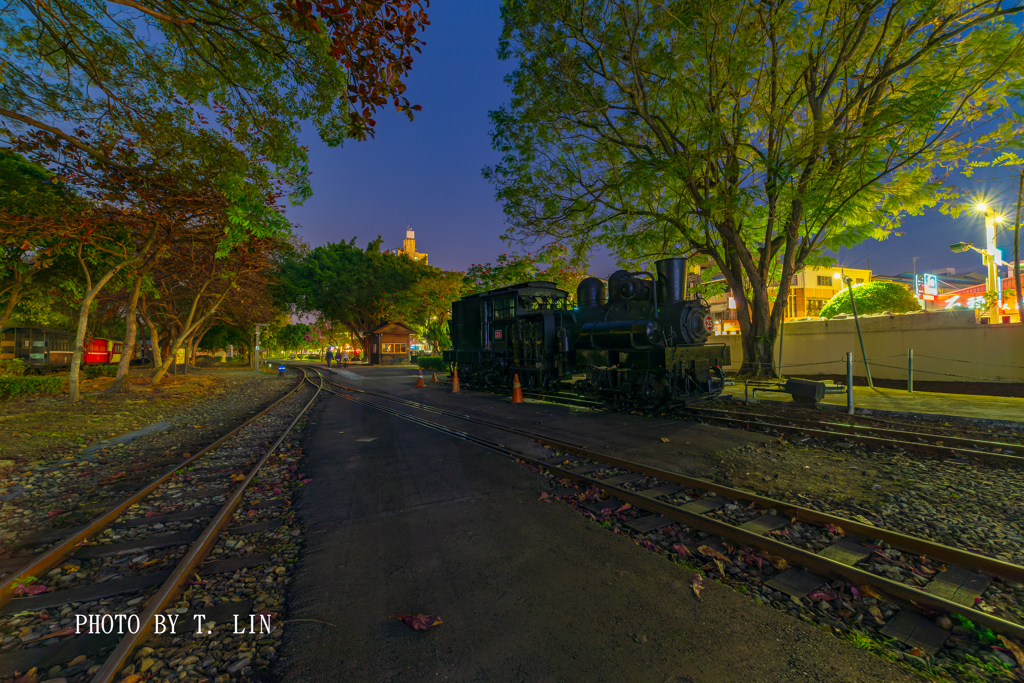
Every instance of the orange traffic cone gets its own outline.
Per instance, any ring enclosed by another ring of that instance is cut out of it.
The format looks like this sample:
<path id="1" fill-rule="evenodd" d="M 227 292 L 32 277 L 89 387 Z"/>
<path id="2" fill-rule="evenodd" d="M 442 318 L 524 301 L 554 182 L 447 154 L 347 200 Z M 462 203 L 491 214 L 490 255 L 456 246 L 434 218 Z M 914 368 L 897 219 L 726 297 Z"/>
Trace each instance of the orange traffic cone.
<path id="1" fill-rule="evenodd" d="M 438 381 L 436 377 L 436 373 L 432 373 L 432 376 L 431 383 L 434 384 L 438 383 Z"/>
<path id="2" fill-rule="evenodd" d="M 457 367 L 454 371 L 453 376 L 452 389 L 452 393 L 460 393 L 459 381 L 457 373 Z"/>
<path id="3" fill-rule="evenodd" d="M 425 388 L 425 385 L 422 372 L 422 367 L 418 371 L 418 377 L 417 382 L 413 388 Z"/>
<path id="4" fill-rule="evenodd" d="M 512 403 L 524 403 L 523 396 L 521 386 L 518 378 L 518 374 L 514 374 L 514 378 L 512 394 Z"/>

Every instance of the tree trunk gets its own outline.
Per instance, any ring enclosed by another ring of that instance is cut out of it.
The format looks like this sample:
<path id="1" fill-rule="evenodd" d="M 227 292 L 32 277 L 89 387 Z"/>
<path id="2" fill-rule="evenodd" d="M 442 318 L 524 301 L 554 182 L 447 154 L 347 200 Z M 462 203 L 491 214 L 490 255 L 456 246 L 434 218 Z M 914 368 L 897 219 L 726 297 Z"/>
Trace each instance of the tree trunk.
<path id="1" fill-rule="evenodd" d="M 81 255 L 81 247 L 79 247 L 78 258 L 86 277 L 86 293 L 80 305 L 69 378 L 69 399 L 73 402 L 78 402 L 81 398 L 79 383 L 80 367 L 84 359 L 84 343 L 89 317 L 89 311 L 92 302 L 102 289 L 123 267 L 127 266 L 131 262 L 125 262 L 110 269 L 93 285 L 88 269 Z"/>
<path id="2" fill-rule="evenodd" d="M 108 391 L 122 393 L 126 393 L 131 389 L 127 379 L 137 334 L 137 310 L 143 279 L 143 275 L 138 275 L 133 283 L 126 310 L 126 330 L 122 350 L 122 354 L 119 364 L 115 381 Z"/>
<path id="3" fill-rule="evenodd" d="M 14 275 L 14 284 L 9 292 L 9 298 L 2 313 L 0 313 L 0 328 L 8 321 L 12 314 L 15 307 L 19 300 L 20 292 L 23 287 L 24 280 L 22 275 L 15 266 Z"/>
<path id="4" fill-rule="evenodd" d="M 180 332 L 173 339 L 167 359 L 154 375 L 150 386 L 156 386 L 162 379 L 168 370 L 169 362 L 175 360 L 176 353 L 181 344 L 206 322 L 216 311 L 227 295 L 230 290 L 230 285 L 218 297 L 207 312 L 194 321 L 194 316 L 205 287 L 196 294 L 187 319 L 180 328 Z M 187 354 L 185 358 L 186 364 L 188 359 Z"/>
<path id="5" fill-rule="evenodd" d="M 145 303 L 143 299 L 143 304 L 140 310 L 143 319 L 146 324 L 150 334 L 151 352 L 151 359 L 155 368 L 162 366 L 162 358 L 160 350 L 160 342 L 157 328 L 147 313 Z"/>

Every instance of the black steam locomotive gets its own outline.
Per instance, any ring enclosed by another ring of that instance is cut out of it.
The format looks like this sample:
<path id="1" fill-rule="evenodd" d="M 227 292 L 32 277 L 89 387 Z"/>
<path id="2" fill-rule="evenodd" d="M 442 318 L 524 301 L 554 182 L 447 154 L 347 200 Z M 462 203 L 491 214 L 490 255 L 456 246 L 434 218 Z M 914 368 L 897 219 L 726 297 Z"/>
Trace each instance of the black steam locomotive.
<path id="1" fill-rule="evenodd" d="M 517 373 L 525 390 L 550 391 L 571 386 L 581 395 L 593 397 L 624 407 L 633 406 L 648 410 L 716 395 L 722 392 L 725 379 L 722 367 L 730 363 L 729 346 L 705 344 L 714 326 L 705 300 L 686 296 L 686 259 L 675 258 L 656 261 L 657 278 L 646 272 L 617 271 L 605 281 L 588 277 L 577 286 L 577 307 L 571 307 L 567 294 L 550 282 L 534 281 L 468 296 L 453 304 L 450 325 L 453 349 L 445 353 L 445 360 L 458 370 L 460 381 L 474 387 L 510 386 Z"/>

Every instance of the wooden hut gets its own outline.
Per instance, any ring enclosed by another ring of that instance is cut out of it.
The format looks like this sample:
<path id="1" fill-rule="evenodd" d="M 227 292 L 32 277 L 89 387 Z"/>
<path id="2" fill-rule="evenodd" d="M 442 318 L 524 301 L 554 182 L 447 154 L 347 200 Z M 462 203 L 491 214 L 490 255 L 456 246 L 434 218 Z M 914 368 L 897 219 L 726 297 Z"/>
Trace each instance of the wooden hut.
<path id="1" fill-rule="evenodd" d="M 369 361 L 371 365 L 388 365 L 409 362 L 410 356 L 410 337 L 415 334 L 414 330 L 402 323 L 396 322 L 387 322 L 371 331 L 370 340 L 370 356 Z"/>

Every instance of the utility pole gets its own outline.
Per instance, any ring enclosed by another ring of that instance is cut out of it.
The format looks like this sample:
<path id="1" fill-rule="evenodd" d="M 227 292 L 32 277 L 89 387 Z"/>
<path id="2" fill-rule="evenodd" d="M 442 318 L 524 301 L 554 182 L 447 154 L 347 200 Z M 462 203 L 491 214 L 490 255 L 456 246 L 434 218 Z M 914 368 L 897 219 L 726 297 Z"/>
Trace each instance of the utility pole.
<path id="1" fill-rule="evenodd" d="M 1020 322 L 1024 323 L 1024 291 L 1022 291 L 1022 284 L 1019 249 L 1019 230 L 1021 221 L 1022 203 L 1024 200 L 1024 169 L 1022 169 L 1019 181 L 1016 217 L 1014 228 L 1014 245 L 1013 249 L 1014 271 L 1014 280 L 1019 318 Z"/>
<path id="2" fill-rule="evenodd" d="M 269 326 L 269 324 L 256 324 L 254 359 L 255 365 L 254 369 L 259 372 L 260 354 L 260 328 L 263 327 Z"/>

